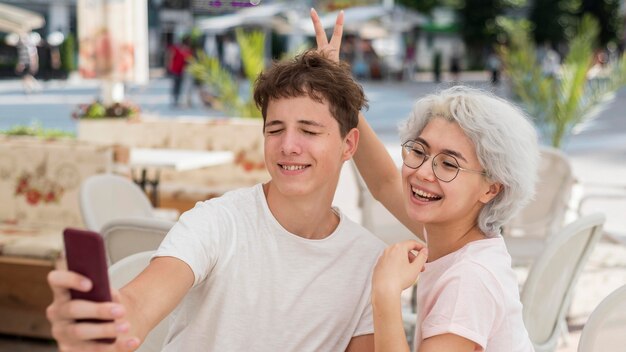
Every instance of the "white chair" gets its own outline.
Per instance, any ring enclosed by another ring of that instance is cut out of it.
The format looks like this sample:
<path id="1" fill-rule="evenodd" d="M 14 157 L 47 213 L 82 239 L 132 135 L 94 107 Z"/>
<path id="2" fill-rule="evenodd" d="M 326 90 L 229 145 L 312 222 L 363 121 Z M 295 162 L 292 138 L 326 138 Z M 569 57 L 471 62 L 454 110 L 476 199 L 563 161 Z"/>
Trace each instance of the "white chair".
<path id="1" fill-rule="evenodd" d="M 593 249 L 601 236 L 601 229 L 606 217 L 601 214 L 592 214 L 581 218 L 565 227 L 550 238 L 541 254 L 535 261 L 531 268 L 523 288 L 521 296 L 523 307 L 523 319 L 536 352 L 550 352 L 556 349 L 560 332 L 566 331 L 565 318 L 572 299 L 575 285 Z"/>
<path id="2" fill-rule="evenodd" d="M 389 212 L 379 201 L 377 201 L 369 191 L 365 182 L 358 172 L 355 164 L 351 163 L 353 172 L 355 176 L 358 192 L 358 201 L 362 214 L 361 225 L 388 244 L 392 244 L 406 240 L 419 240 L 417 236 L 415 235 Z"/>
<path id="3" fill-rule="evenodd" d="M 582 331 L 578 347 L 578 352 L 617 351 L 624 350 L 626 345 L 626 284 L 614 291 L 608 296 L 602 300 L 589 317 Z"/>
<path id="4" fill-rule="evenodd" d="M 564 224 L 566 214 L 569 209 L 569 204 L 575 180 L 572 168 L 567 156 L 560 151 L 550 147 L 542 147 L 535 198 L 503 227 L 503 236 L 510 254 L 513 260 L 513 265 L 529 265 L 541 253 L 549 236 L 558 232 Z"/>
<path id="5" fill-rule="evenodd" d="M 135 253 L 150 250 L 156 250 L 166 235 L 175 223 L 170 221 L 152 218 L 122 218 L 109 221 L 102 227 L 101 234 L 104 239 L 107 257 L 110 264 L 114 264 L 123 258 Z"/>
<path id="6" fill-rule="evenodd" d="M 99 232 L 104 224 L 114 219 L 126 217 L 145 217 L 150 218 L 154 217 L 153 207 L 148 198 L 138 185 L 129 179 L 121 176 L 110 174 L 100 174 L 87 178 L 81 185 L 79 197 L 80 201 L 80 206 L 83 220 L 87 228 L 93 231 Z"/>
<path id="7" fill-rule="evenodd" d="M 137 276 L 147 267 L 154 252 L 155 251 L 146 251 L 133 254 L 117 262 L 109 268 L 110 283 L 113 288 L 119 289 L 125 285 Z M 154 352 L 161 351 L 169 328 L 169 324 L 170 316 L 167 316 L 148 334 L 141 345 L 136 351 L 139 352 Z"/>

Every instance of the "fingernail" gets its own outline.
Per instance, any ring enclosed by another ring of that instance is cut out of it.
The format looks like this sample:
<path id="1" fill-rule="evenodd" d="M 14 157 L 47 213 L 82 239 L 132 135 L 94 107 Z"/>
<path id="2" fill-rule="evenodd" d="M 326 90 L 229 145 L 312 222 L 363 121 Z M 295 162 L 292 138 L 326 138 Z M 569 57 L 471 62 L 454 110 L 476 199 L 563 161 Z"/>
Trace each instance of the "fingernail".
<path id="1" fill-rule="evenodd" d="M 126 346 L 130 348 L 134 348 L 138 346 L 139 346 L 139 340 L 135 338 L 132 338 L 126 342 Z"/>
<path id="2" fill-rule="evenodd" d="M 121 317 L 123 313 L 123 312 L 122 308 L 118 306 L 113 306 L 115 307 L 111 308 L 111 311 L 110 311 L 114 318 L 115 317 Z"/>
<path id="3" fill-rule="evenodd" d="M 80 283 L 81 288 L 87 290 L 91 288 L 91 282 L 89 280 L 85 279 L 82 279 Z"/>
<path id="4" fill-rule="evenodd" d="M 427 248 L 423 248 L 422 251 L 424 254 L 424 255 L 428 256 L 428 249 Z"/>
<path id="5" fill-rule="evenodd" d="M 116 327 L 116 331 L 120 333 L 125 333 L 129 331 L 129 328 L 130 326 L 128 322 L 123 322 L 125 323 L 118 324 Z"/>

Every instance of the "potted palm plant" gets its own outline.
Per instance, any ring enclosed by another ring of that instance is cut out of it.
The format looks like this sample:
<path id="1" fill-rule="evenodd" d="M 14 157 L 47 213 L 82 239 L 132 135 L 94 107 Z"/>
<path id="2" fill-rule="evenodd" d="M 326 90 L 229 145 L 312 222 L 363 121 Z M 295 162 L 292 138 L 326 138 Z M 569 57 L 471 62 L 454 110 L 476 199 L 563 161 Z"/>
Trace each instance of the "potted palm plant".
<path id="1" fill-rule="evenodd" d="M 249 83 L 248 93 L 244 98 L 240 95 L 239 83 L 236 77 L 220 64 L 219 60 L 215 57 L 210 57 L 202 52 L 198 52 L 198 58 L 190 60 L 189 69 L 193 76 L 216 93 L 216 97 L 219 106 L 232 116 L 243 117 L 261 118 L 261 113 L 256 107 L 252 98 L 252 83 L 265 66 L 264 58 L 265 48 L 265 33 L 258 31 L 245 32 L 241 29 L 236 29 L 236 39 L 240 49 L 244 72 L 245 76 Z"/>
<path id="2" fill-rule="evenodd" d="M 605 75 L 591 76 L 595 55 L 595 43 L 599 32 L 597 22 L 588 14 L 582 20 L 576 34 L 569 42 L 569 52 L 565 57 L 558 74 L 554 76 L 544 74 L 537 59 L 537 50 L 529 34 L 530 24 L 522 21 L 504 20 L 499 23 L 508 35 L 509 40 L 508 45 L 501 45 L 496 48 L 501 58 L 510 81 L 512 91 L 533 118 L 545 142 L 556 148 L 561 148 L 564 141 L 577 125 L 592 117 L 608 102 L 613 98 L 616 90 L 626 83 L 626 60 L 622 57 L 604 69 Z"/>

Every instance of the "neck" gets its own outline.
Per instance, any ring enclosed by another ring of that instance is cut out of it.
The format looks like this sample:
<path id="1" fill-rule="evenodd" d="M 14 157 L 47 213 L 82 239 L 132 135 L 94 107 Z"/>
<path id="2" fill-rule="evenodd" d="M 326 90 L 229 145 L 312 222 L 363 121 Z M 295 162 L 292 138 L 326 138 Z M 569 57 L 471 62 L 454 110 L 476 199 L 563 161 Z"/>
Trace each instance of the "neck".
<path id="1" fill-rule="evenodd" d="M 300 237 L 310 239 L 322 239 L 327 237 L 335 230 L 339 223 L 339 218 L 331 208 L 332 198 L 325 195 L 321 191 L 317 194 L 306 197 L 296 196 L 289 197 L 282 194 L 272 185 L 271 181 L 263 185 L 264 193 L 271 213 L 284 228 L 291 233 Z"/>
<path id="2" fill-rule="evenodd" d="M 471 223 L 448 225 L 427 225 L 426 228 L 428 248 L 429 250 L 428 263 L 458 250 L 468 243 L 478 240 L 487 238 L 478 227 L 475 221 Z"/>

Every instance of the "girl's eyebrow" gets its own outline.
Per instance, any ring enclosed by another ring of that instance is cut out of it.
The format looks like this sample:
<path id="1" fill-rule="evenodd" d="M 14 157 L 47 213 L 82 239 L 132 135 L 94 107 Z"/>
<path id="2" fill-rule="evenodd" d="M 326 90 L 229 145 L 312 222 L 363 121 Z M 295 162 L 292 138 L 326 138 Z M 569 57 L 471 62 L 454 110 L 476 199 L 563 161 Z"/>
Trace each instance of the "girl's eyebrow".
<path id="1" fill-rule="evenodd" d="M 463 161 L 467 162 L 467 161 L 462 155 L 462 154 L 456 151 L 448 149 L 444 149 L 440 152 L 447 154 L 448 154 L 463 160 Z M 420 143 L 424 145 L 428 148 L 430 148 L 430 146 L 427 141 L 420 137 L 417 137 L 415 140 Z"/>

